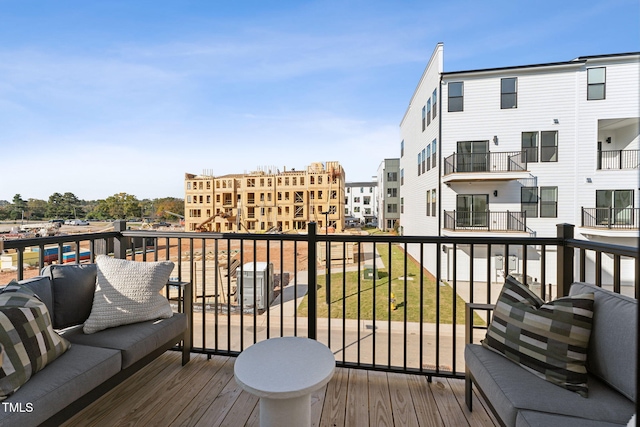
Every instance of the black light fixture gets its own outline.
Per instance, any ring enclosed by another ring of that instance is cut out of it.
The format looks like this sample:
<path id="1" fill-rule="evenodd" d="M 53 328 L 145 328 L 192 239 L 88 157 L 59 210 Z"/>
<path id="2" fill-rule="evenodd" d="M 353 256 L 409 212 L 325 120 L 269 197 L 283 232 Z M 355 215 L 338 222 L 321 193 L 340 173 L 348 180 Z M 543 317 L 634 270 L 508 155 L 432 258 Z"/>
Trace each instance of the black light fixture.
<path id="1" fill-rule="evenodd" d="M 611 142 L 611 137 L 607 137 L 606 140 L 606 141 L 609 145 Z"/>
<path id="2" fill-rule="evenodd" d="M 498 192 L 499 191 L 495 190 L 493 192 L 494 197 L 497 197 L 498 196 Z"/>

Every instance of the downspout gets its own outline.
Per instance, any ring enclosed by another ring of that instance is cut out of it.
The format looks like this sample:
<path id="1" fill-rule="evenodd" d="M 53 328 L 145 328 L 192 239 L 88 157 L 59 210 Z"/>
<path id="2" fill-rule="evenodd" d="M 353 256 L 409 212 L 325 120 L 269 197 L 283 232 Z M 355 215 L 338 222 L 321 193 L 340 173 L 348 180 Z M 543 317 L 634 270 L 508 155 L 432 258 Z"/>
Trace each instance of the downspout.
<path id="1" fill-rule="evenodd" d="M 443 94 L 442 96 L 443 76 L 440 72 L 440 80 L 438 90 L 439 90 L 438 103 L 439 114 L 438 125 L 438 145 L 440 148 L 438 155 L 438 220 L 438 237 L 442 236 L 442 225 L 443 227 L 442 218 L 442 186 L 442 157 L 441 153 L 443 152 L 442 129 L 442 121 L 443 115 L 442 106 L 442 102 Z"/>

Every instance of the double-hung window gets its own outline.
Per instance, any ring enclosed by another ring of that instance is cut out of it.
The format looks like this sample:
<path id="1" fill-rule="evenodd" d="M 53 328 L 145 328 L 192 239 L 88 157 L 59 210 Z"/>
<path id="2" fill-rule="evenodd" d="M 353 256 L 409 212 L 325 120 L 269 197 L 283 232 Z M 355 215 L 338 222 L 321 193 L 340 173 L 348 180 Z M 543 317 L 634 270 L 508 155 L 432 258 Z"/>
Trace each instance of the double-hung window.
<path id="1" fill-rule="evenodd" d="M 598 68 L 593 68 L 587 69 L 587 100 L 600 100 L 605 99 L 606 91 L 606 67 L 600 67 Z"/>
<path id="2" fill-rule="evenodd" d="M 464 82 L 452 82 L 448 84 L 448 112 L 454 112 L 463 111 L 464 101 L 463 103 L 464 89 Z"/>
<path id="3" fill-rule="evenodd" d="M 522 146 L 522 151 L 524 151 L 526 156 L 526 162 L 531 163 L 538 162 L 538 132 L 522 132 L 522 138 L 521 136 Z"/>
<path id="4" fill-rule="evenodd" d="M 521 207 L 522 211 L 526 213 L 526 218 L 538 218 L 538 187 L 521 187 Z"/>
<path id="5" fill-rule="evenodd" d="M 543 162 L 558 162 L 558 131 L 542 131 L 541 134 L 540 161 Z"/>
<path id="6" fill-rule="evenodd" d="M 431 121 L 431 99 L 428 99 L 427 101 L 426 108 L 427 108 L 426 112 L 427 126 L 430 125 Z"/>
<path id="7" fill-rule="evenodd" d="M 435 119 L 437 115 L 437 89 L 438 88 L 434 89 L 432 96 L 432 109 L 433 111 L 432 118 Z"/>
<path id="8" fill-rule="evenodd" d="M 540 187 L 540 218 L 557 218 L 558 198 L 558 187 L 554 186 L 552 187 Z"/>
<path id="9" fill-rule="evenodd" d="M 436 157 L 437 149 L 437 143 L 435 138 L 432 142 L 432 155 L 431 153 L 432 167 L 434 168 L 436 167 L 437 155 Z"/>
<path id="10" fill-rule="evenodd" d="M 426 106 L 423 106 L 422 111 L 422 131 L 425 131 L 426 127 Z"/>
<path id="11" fill-rule="evenodd" d="M 517 78 L 501 78 L 501 109 L 510 109 L 517 108 Z"/>

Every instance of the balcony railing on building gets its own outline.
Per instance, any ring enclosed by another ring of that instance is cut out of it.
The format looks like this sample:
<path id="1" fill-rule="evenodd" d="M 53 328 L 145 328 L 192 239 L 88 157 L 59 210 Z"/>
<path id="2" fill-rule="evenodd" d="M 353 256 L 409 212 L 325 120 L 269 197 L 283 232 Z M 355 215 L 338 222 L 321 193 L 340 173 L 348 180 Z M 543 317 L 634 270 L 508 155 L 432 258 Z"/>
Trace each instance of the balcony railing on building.
<path id="1" fill-rule="evenodd" d="M 635 149 L 633 150 L 599 150 L 597 160 L 597 170 L 613 170 L 636 169 L 640 169 L 640 150 Z"/>
<path id="2" fill-rule="evenodd" d="M 526 151 L 516 151 L 512 152 L 497 152 L 475 153 L 455 153 L 444 159 L 444 176 L 457 173 L 493 173 L 516 172 L 522 172 L 527 170 L 527 156 Z"/>
<path id="3" fill-rule="evenodd" d="M 632 230 L 636 230 L 640 229 L 640 208 L 615 208 L 611 207 L 601 208 L 586 208 L 582 207 L 582 227 L 599 228 L 615 229 Z"/>
<path id="4" fill-rule="evenodd" d="M 455 210 L 453 211 L 444 211 L 444 229 L 456 231 L 477 231 L 500 232 L 527 232 L 526 219 L 526 212 L 510 211 L 463 211 Z"/>

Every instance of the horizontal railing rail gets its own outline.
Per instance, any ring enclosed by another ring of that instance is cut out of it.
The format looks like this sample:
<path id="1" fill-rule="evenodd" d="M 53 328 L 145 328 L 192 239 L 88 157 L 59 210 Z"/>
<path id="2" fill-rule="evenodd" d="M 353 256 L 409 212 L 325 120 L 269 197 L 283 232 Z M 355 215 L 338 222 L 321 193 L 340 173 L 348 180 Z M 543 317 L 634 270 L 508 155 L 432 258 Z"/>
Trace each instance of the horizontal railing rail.
<path id="1" fill-rule="evenodd" d="M 640 168 L 640 150 L 636 149 L 632 150 L 608 150 L 598 151 L 597 165 L 597 169 L 602 170 L 612 170 L 635 169 Z"/>
<path id="2" fill-rule="evenodd" d="M 638 230 L 640 227 L 640 208 L 587 208 L 581 207 L 582 221 L 581 225 L 584 227 L 598 228 L 621 229 Z"/>
<path id="3" fill-rule="evenodd" d="M 501 212 L 497 211 L 476 212 L 472 211 L 457 211 L 444 211 L 444 229 L 450 230 L 473 231 L 513 232 L 527 232 L 526 217 L 526 212 L 510 211 Z"/>
<path id="4" fill-rule="evenodd" d="M 455 153 L 444 159 L 444 176 L 454 173 L 472 173 L 501 172 L 519 172 L 527 170 L 527 153 L 524 151 L 504 152 L 470 153 L 467 154 Z"/>
<path id="5" fill-rule="evenodd" d="M 92 262 L 99 253 L 137 261 L 171 260 L 175 266 L 171 279 L 191 282 L 194 290 L 192 351 L 209 354 L 236 355 L 254 343 L 276 336 L 307 336 L 324 343 L 335 353 L 338 366 L 458 378 L 464 376 L 464 303 L 494 303 L 506 274 L 520 277 L 545 300 L 566 294 L 574 277 L 637 296 L 637 285 L 626 276 L 637 271 L 635 265 L 636 249 L 573 239 L 573 226 L 562 225 L 563 234 L 552 238 L 508 237 L 472 237 L 318 234 L 315 223 L 308 223 L 307 234 L 254 234 L 128 230 L 122 221 L 113 232 L 3 241 L 5 252 L 24 254 L 17 259 L 16 278 L 37 275 L 40 268 L 49 262 L 44 259 L 44 248 L 72 245 L 77 256 L 72 262 Z M 34 267 L 27 267 L 24 255 L 36 246 L 43 256 Z M 486 325 L 486 318 L 479 316 L 474 322 Z M 79 255 L 89 250 L 89 258 L 83 261 Z"/>

